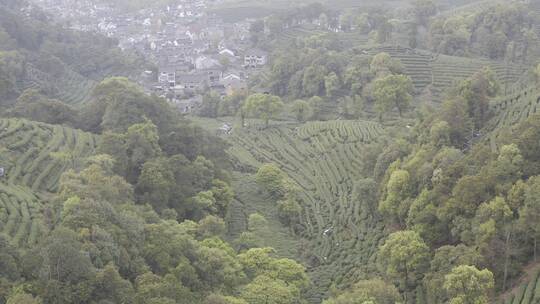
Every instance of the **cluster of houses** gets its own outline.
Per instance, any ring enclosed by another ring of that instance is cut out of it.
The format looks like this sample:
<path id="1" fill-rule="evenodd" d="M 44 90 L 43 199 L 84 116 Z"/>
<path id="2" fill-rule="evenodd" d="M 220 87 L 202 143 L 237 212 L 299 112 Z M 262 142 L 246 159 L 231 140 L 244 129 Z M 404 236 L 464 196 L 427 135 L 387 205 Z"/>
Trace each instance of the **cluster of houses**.
<path id="1" fill-rule="evenodd" d="M 105 1 L 89 0 L 34 0 L 51 13 L 68 21 L 67 25 L 76 30 L 96 31 L 118 40 L 120 48 L 137 52 L 155 64 L 157 71 L 145 71 L 144 85 L 146 89 L 165 97 L 177 105 L 184 112 L 190 112 L 201 102 L 203 94 L 211 90 L 215 91 L 224 96 L 247 92 L 247 83 L 249 78 L 260 71 L 267 64 L 268 58 L 267 52 L 251 48 L 249 28 L 254 20 L 247 20 L 234 23 L 226 23 L 218 17 L 208 13 L 207 0 L 177 0 L 174 5 L 158 8 L 147 8 L 130 13 L 120 12 Z"/>
<path id="2" fill-rule="evenodd" d="M 148 35 L 139 43 L 131 45 L 157 65 L 156 83 L 152 86 L 152 90 L 158 94 L 168 98 L 179 106 L 183 112 L 189 112 L 196 108 L 201 99 L 201 95 L 211 90 L 217 92 L 223 96 L 247 92 L 249 78 L 267 64 L 268 56 L 266 52 L 250 47 L 249 35 L 250 21 L 246 21 L 234 23 L 225 23 L 215 16 L 206 14 L 204 10 L 196 13 L 199 17 L 187 22 L 181 18 L 173 18 L 159 26 L 159 31 L 152 35 Z"/>
<path id="3" fill-rule="evenodd" d="M 257 49 L 237 50 L 221 46 L 214 51 L 206 51 L 201 53 L 183 54 L 180 59 L 176 55 L 171 57 L 166 55 L 159 59 L 157 82 L 152 89 L 179 106 L 182 112 L 187 113 L 199 106 L 202 101 L 202 95 L 210 91 L 216 92 L 223 96 L 230 96 L 236 94 L 248 94 L 248 80 L 250 76 L 260 71 L 267 63 L 267 53 Z M 170 52 L 176 54 L 179 52 Z"/>
<path id="4" fill-rule="evenodd" d="M 214 50 L 207 50 L 200 52 L 195 49 L 181 50 L 179 48 L 167 49 L 158 52 L 159 59 L 157 84 L 153 87 L 155 91 L 165 93 L 172 92 L 174 96 L 186 96 L 213 90 L 225 95 L 241 94 L 247 92 L 247 79 L 267 64 L 268 56 L 266 52 L 256 49 L 233 49 L 223 46 L 219 46 Z"/>

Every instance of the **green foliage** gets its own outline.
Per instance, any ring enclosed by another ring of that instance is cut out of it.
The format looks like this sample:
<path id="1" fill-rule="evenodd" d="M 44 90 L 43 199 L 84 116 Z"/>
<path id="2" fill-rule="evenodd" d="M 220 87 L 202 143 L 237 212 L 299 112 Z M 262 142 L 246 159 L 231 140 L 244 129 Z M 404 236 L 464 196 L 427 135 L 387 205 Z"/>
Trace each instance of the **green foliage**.
<path id="1" fill-rule="evenodd" d="M 274 280 L 266 276 L 262 275 L 257 277 L 242 290 L 241 297 L 242 298 L 249 303 L 258 304 L 293 304 L 299 300 L 299 293 L 297 288 L 293 285 L 288 286 L 286 283 L 280 280 Z"/>
<path id="2" fill-rule="evenodd" d="M 108 131 L 120 133 L 127 131 L 130 126 L 150 120 L 155 123 L 159 130 L 170 129 L 176 120 L 174 113 L 164 99 L 155 96 L 150 96 L 145 93 L 142 88 L 123 77 L 112 77 L 104 80 L 95 87 L 92 93 L 93 97 L 92 102 L 86 105 L 82 111 L 82 117 L 81 126 L 88 130 L 95 132 Z"/>
<path id="3" fill-rule="evenodd" d="M 294 114 L 298 122 L 302 123 L 307 121 L 310 120 L 313 115 L 313 109 L 311 104 L 310 106 L 310 103 L 303 100 L 295 100 L 291 105 L 291 110 L 293 114 Z"/>
<path id="4" fill-rule="evenodd" d="M 268 127 L 270 119 L 275 119 L 279 113 L 280 114 L 283 109 L 284 105 L 280 98 L 278 96 L 274 96 L 263 94 L 257 93 L 259 94 L 254 94 L 248 97 L 243 107 L 243 109 L 248 116 L 262 119 L 265 123 L 265 126 Z"/>
<path id="5" fill-rule="evenodd" d="M 449 125 L 449 136 L 451 145 L 458 148 L 464 146 L 468 137 L 470 137 L 471 130 L 473 127 L 473 121 L 466 111 L 466 105 L 464 100 L 460 98 L 456 98 L 445 101 L 439 114 L 441 120 Z"/>
<path id="6" fill-rule="evenodd" d="M 496 96 L 499 90 L 499 86 L 494 73 L 490 68 L 486 68 L 476 73 L 471 77 L 460 82 L 453 93 L 461 98 L 465 101 L 469 117 L 473 120 L 476 128 L 482 128 L 488 119 L 488 99 Z"/>
<path id="7" fill-rule="evenodd" d="M 403 67 L 400 61 L 392 58 L 388 53 L 382 52 L 374 56 L 371 60 L 370 67 L 370 71 L 378 77 L 384 77 L 393 74 L 403 74 Z"/>
<path id="8" fill-rule="evenodd" d="M 258 131 L 246 130 L 233 134 L 231 140 L 235 143 L 228 153 L 235 159 L 235 165 L 255 170 L 268 163 L 278 164 L 297 190 L 292 190 L 288 187 L 284 198 L 275 205 L 271 204 L 275 199 L 261 201 L 257 191 L 246 193 L 238 193 L 238 198 L 245 202 L 258 200 L 268 222 L 264 233 L 240 232 L 238 243 L 247 248 L 257 244 L 273 244 L 286 247 L 279 252 L 288 252 L 293 258 L 296 250 L 293 242 L 281 235 L 287 232 L 275 227 L 280 224 L 279 210 L 292 205 L 296 211 L 298 204 L 301 208 L 299 221 L 291 224 L 290 229 L 297 235 L 306 236 L 305 247 L 309 248 L 301 251 L 314 266 L 312 275 L 314 287 L 308 289 L 307 294 L 312 298 L 321 300 L 327 296 L 326 292 L 337 277 L 342 279 L 341 288 L 360 280 L 362 273 L 373 273 L 377 271 L 374 261 L 376 250 L 384 235 L 376 208 L 377 198 L 369 198 L 373 203 L 371 211 L 352 191 L 356 182 L 372 174 L 368 164 L 375 163 L 376 156 L 369 152 L 367 147 L 376 144 L 372 142 L 384 137 L 384 132 L 378 124 L 370 122 L 342 121 L 309 122 L 295 129 L 285 126 Z M 242 178 L 238 189 L 253 188 L 255 183 L 245 183 Z M 323 210 L 334 210 L 333 223 L 329 218 L 325 218 Z M 235 217 L 231 222 L 235 227 L 247 219 Z M 342 267 L 343 263 L 350 266 Z M 241 210 L 235 209 L 235 214 Z M 244 210 L 243 204 L 239 209 Z"/>
<path id="9" fill-rule="evenodd" d="M 134 66 L 146 65 L 137 55 L 121 52 L 114 40 L 94 33 L 73 31 L 69 29 L 59 27 L 39 9 L 35 9 L 28 15 L 23 11 L 24 2 L 12 3 L 5 2 L 0 9 L 0 46 L 0 93 L 3 105 L 11 104 L 23 91 L 29 88 L 38 89 L 49 98 L 70 104 L 79 104 L 89 100 L 90 92 L 95 85 L 94 79 L 101 79 L 110 75 L 134 76 L 138 69 Z M 56 103 L 55 108 L 61 107 Z M 43 110 L 47 109 L 41 104 Z"/>
<path id="10" fill-rule="evenodd" d="M 391 173 L 390 180 L 388 180 L 386 192 L 386 198 L 379 203 L 379 211 L 384 215 L 391 219 L 393 219 L 399 223 L 403 223 L 408 213 L 409 213 L 410 201 L 409 197 L 411 193 L 410 176 L 408 172 L 404 170 L 397 170 Z"/>
<path id="11" fill-rule="evenodd" d="M 249 215 L 248 222 L 248 231 L 254 232 L 258 230 L 264 230 L 267 225 L 267 220 L 261 214 L 257 213 L 254 213 Z"/>
<path id="12" fill-rule="evenodd" d="M 430 257 L 430 253 L 428 247 L 417 233 L 413 231 L 400 231 L 391 234 L 383 245 L 379 250 L 379 257 L 385 273 L 391 278 L 399 280 L 401 288 L 406 292 L 417 282 L 422 278 L 427 269 Z"/>
<path id="13" fill-rule="evenodd" d="M 216 201 L 215 204 L 218 216 L 224 217 L 232 200 L 234 196 L 234 192 L 230 185 L 223 181 L 215 178 L 212 182 L 212 186 L 211 190 Z"/>
<path id="14" fill-rule="evenodd" d="M 538 225 L 534 224 L 538 219 L 540 215 L 540 202 L 538 199 L 538 194 L 540 190 L 540 178 L 537 176 L 530 178 L 527 184 L 528 186 L 525 191 L 524 195 L 524 199 L 521 206 L 518 210 L 520 216 L 519 219 L 519 223 L 523 226 L 524 230 L 529 232 L 534 240 L 534 250 L 536 254 L 536 241 L 539 231 Z"/>
<path id="15" fill-rule="evenodd" d="M 214 118 L 218 117 L 220 113 L 219 113 L 221 98 L 217 92 L 211 91 L 206 94 L 203 97 L 201 108 L 199 110 L 199 115 L 203 116 L 204 117 L 210 117 Z"/>
<path id="16" fill-rule="evenodd" d="M 307 287 L 309 283 L 308 279 L 304 272 L 304 267 L 294 261 L 287 259 L 277 259 L 273 258 L 269 255 L 273 250 L 270 248 L 258 248 L 256 249 L 251 249 L 246 252 L 239 255 L 239 259 L 249 277 L 255 278 L 254 280 L 244 288 L 241 294 L 242 298 L 250 303 L 294 303 L 299 300 L 300 291 Z"/>
<path id="17" fill-rule="evenodd" d="M 430 139 L 433 144 L 437 146 L 447 146 L 451 145 L 451 128 L 448 122 L 444 121 L 439 121 L 436 123 L 434 123 L 430 130 Z"/>
<path id="18" fill-rule="evenodd" d="M 0 144 L 6 148 L 0 152 L 0 158 L 6 171 L 6 175 L 10 183 L 17 183 L 36 190 L 56 191 L 61 173 L 70 168 L 78 168 L 82 165 L 83 159 L 94 153 L 96 139 L 94 135 L 71 129 L 71 128 L 31 122 L 21 119 L 0 119 L 0 125 L 4 126 L 0 134 Z"/>
<path id="19" fill-rule="evenodd" d="M 17 52 L 14 51 L 10 52 L 0 52 L 0 98 L 5 99 L 13 98 L 15 96 L 20 92 L 18 92 L 17 81 L 22 77 L 24 69 L 23 68 L 23 57 Z"/>
<path id="20" fill-rule="evenodd" d="M 0 277 L 11 280 L 15 280 L 19 279 L 20 273 L 18 267 L 19 254 L 14 247 L 10 244 L 8 239 L 4 235 L 0 235 L 0 243 L 1 247 L 0 254 L 1 255 L 0 264 L 2 266 L 0 274 Z"/>
<path id="21" fill-rule="evenodd" d="M 427 25 L 429 18 L 436 14 L 437 12 L 436 2 L 432 0 L 417 0 L 413 2 L 414 6 L 414 12 L 416 20 L 419 25 Z"/>
<path id="22" fill-rule="evenodd" d="M 158 276 L 151 273 L 146 273 L 137 277 L 136 282 L 137 292 L 135 298 L 135 303 L 139 304 L 146 303 L 167 304 L 179 301 L 189 300 L 193 298 L 186 289 L 174 276 L 170 275 L 163 277 Z"/>
<path id="23" fill-rule="evenodd" d="M 137 184 L 137 192 L 139 192 L 141 196 L 140 200 L 151 204 L 158 212 L 165 208 L 170 199 L 170 195 L 172 195 L 175 180 L 173 171 L 169 168 L 169 164 L 166 159 L 157 159 L 145 162 L 141 171 Z"/>
<path id="24" fill-rule="evenodd" d="M 128 303 L 133 303 L 134 290 L 132 284 L 121 276 L 116 267 L 111 263 L 109 263 L 100 271 L 96 275 L 97 286 L 94 295 L 95 298 L 102 299 L 108 299 L 103 301 L 121 302 Z"/>
<path id="25" fill-rule="evenodd" d="M 434 200 L 433 193 L 424 189 L 411 204 L 407 216 L 407 227 L 417 232 L 424 240 L 430 244 L 436 243 L 444 238 L 445 228 L 444 224 L 440 223 L 437 216 L 437 209 Z"/>
<path id="26" fill-rule="evenodd" d="M 219 217 L 214 216 L 210 215 L 202 219 L 198 224 L 198 231 L 199 235 L 203 238 L 214 237 L 220 237 L 224 235 L 226 230 L 225 224 L 223 220 Z"/>
<path id="27" fill-rule="evenodd" d="M 450 303 L 456 304 L 467 303 L 476 303 L 480 304 L 489 303 L 489 292 L 494 286 L 493 274 L 488 269 L 480 270 L 473 266 L 462 265 L 454 268 L 445 278 L 444 287 L 448 294 L 450 299 Z"/>
<path id="28" fill-rule="evenodd" d="M 280 219 L 287 225 L 290 226 L 299 222 L 302 210 L 302 208 L 298 202 L 294 199 L 289 198 L 278 202 L 278 211 Z"/>
<path id="29" fill-rule="evenodd" d="M 31 120 L 54 124 L 63 124 L 76 125 L 77 117 L 77 112 L 72 107 L 57 100 L 52 100 L 45 97 L 36 90 L 32 89 L 25 90 L 18 98 L 17 102 L 12 110 L 11 114 L 14 116 L 21 117 Z"/>
<path id="30" fill-rule="evenodd" d="M 210 295 L 205 299 L 203 303 L 206 304 L 247 304 L 247 302 L 242 299 L 237 298 L 229 296 L 224 296 L 212 294 L 213 295 Z"/>
<path id="31" fill-rule="evenodd" d="M 25 293 L 16 293 L 8 298 L 6 304 L 41 304 L 42 302 L 40 298 L 36 298 L 29 294 Z"/>
<path id="32" fill-rule="evenodd" d="M 401 297 L 397 289 L 392 285 L 386 283 L 379 279 L 373 279 L 371 280 L 365 280 L 355 283 L 353 287 L 349 290 L 335 297 L 323 302 L 325 304 L 362 304 L 369 303 L 392 304 L 401 302 Z"/>
<path id="33" fill-rule="evenodd" d="M 427 297 L 428 303 L 444 303 L 449 299 L 445 289 L 440 287 L 445 283 L 445 278 L 455 267 L 463 265 L 471 265 L 478 266 L 483 264 L 484 258 L 473 248 L 460 244 L 461 245 L 453 246 L 448 245 L 440 247 L 436 250 L 432 260 L 430 268 L 426 275 L 424 282 L 425 288 L 427 292 Z"/>
<path id="34" fill-rule="evenodd" d="M 380 118 L 385 113 L 397 107 L 400 117 L 405 110 L 409 107 L 412 99 L 411 95 L 412 89 L 412 82 L 408 76 L 400 75 L 390 75 L 375 81 L 373 95 L 376 101 L 376 108 Z"/>
<path id="35" fill-rule="evenodd" d="M 256 180 L 257 184 L 265 190 L 269 194 L 276 199 L 282 197 L 285 193 L 285 181 L 286 177 L 285 173 L 274 164 L 265 164 L 258 169 L 256 176 Z"/>
<path id="36" fill-rule="evenodd" d="M 529 59 L 535 55 L 530 54 L 538 42 L 537 36 L 529 32 L 529 26 L 535 22 L 535 16 L 529 13 L 528 6 L 518 3 L 507 3 L 503 4 L 491 5 L 477 12 L 470 12 L 439 17 L 431 23 L 429 29 L 430 35 L 429 44 L 432 49 L 445 54 L 462 56 L 473 54 L 485 56 L 491 58 L 506 58 L 519 61 Z"/>
<path id="37" fill-rule="evenodd" d="M 529 61 L 535 44 L 532 18 L 518 5 L 497 6 L 468 16 L 437 14 L 433 1 L 415 1 L 412 12 L 415 20 L 406 25 L 384 10 L 344 10 L 340 15 L 316 5 L 254 23 L 251 30 L 261 47 L 268 48 L 267 34 L 277 40 L 295 30 L 298 24 L 348 32 L 308 35 L 276 49 L 268 69 L 254 78 L 255 86 L 268 87 L 274 95 L 233 96 L 222 100 L 210 92 L 205 98 L 200 114 L 211 117 L 230 115 L 263 119 L 267 128 L 271 119 L 287 119 L 280 96 L 292 102 L 289 109 L 299 123 L 262 129 L 242 129 L 227 137 L 230 147 L 201 129 L 176 115 L 163 99 L 144 93 L 143 89 L 123 77 L 108 78 L 93 88 L 91 99 L 79 112 L 55 99 L 62 93 L 46 80 L 26 91 L 6 114 L 57 124 L 68 123 L 102 136 L 20 119 L 0 120 L 0 165 L 6 168 L 7 178 L 0 182 L 0 250 L 0 302 L 89 303 L 193 303 L 221 304 L 318 302 L 330 296 L 326 303 L 397 303 L 447 303 L 486 303 L 494 286 L 505 289 L 536 251 L 539 152 L 535 94 L 509 106 L 503 101 L 490 102 L 501 91 L 496 80 L 503 68 L 486 60 L 463 61 L 447 79 L 442 64 L 453 70 L 450 58 L 398 47 L 406 34 L 422 45 L 445 52 L 517 60 L 515 53 Z M 87 100 L 85 93 L 96 85 L 87 78 L 101 79 L 131 59 L 112 64 L 119 56 L 112 51 L 92 56 L 88 54 L 114 42 L 96 38 L 96 47 L 74 41 L 86 36 L 58 30 L 55 35 L 32 16 L 18 20 L 0 11 L 0 41 L 3 48 L 25 51 L 0 53 L 0 94 L 8 105 L 40 70 L 81 84 L 80 103 Z M 380 116 L 397 108 L 400 115 L 411 106 L 413 89 L 424 89 L 422 100 L 432 101 L 455 75 L 462 76 L 485 64 L 493 66 L 457 83 L 440 109 L 428 107 L 418 112 L 418 123 L 412 127 L 409 120 L 393 120 L 385 133 L 377 123 L 346 120 L 304 122 L 313 119 L 373 117 L 373 106 Z M 534 299 L 532 283 L 513 298 L 514 303 Z M 364 48 L 365 43 L 389 41 L 392 36 L 396 46 Z M 305 261 L 305 266 L 281 256 L 282 252 Z M 232 175 L 227 172 L 230 156 L 237 171 Z M 255 247 L 274 243 L 281 247 L 276 250 Z M 239 253 L 221 238 L 234 239 Z M 490 121 L 490 104 L 494 104 L 496 119 Z M 503 128 L 530 117 L 512 130 Z M 495 128 L 492 147 L 485 142 Z M 365 278 L 383 276 L 388 282 Z M 309 266 L 313 287 L 305 272 Z M 257 195 L 257 187 L 269 195 Z"/>

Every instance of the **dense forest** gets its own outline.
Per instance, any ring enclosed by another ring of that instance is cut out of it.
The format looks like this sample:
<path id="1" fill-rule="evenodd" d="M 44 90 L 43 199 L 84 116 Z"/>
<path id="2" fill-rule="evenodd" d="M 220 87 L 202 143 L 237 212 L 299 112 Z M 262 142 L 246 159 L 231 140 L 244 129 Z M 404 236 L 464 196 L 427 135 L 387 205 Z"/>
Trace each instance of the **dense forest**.
<path id="1" fill-rule="evenodd" d="M 251 21 L 248 45 L 268 52 L 269 62 L 249 79 L 248 90 L 225 95 L 206 87 L 201 90 L 202 104 L 190 114 L 182 113 L 166 96 L 151 92 L 139 82 L 141 71 L 157 68 L 138 54 L 118 49 L 118 41 L 96 33 L 68 30 L 39 8 L 27 10 L 28 2 L 0 0 L 0 304 L 175 304 L 440 304 L 540 304 L 540 264 L 537 260 L 540 235 L 540 52 L 540 4 L 533 1 L 384 1 L 342 9 L 319 3 L 298 3 L 298 7 Z M 129 10 L 147 7 L 147 1 L 114 1 Z M 222 125 L 230 126 L 227 132 L 217 132 Z"/>

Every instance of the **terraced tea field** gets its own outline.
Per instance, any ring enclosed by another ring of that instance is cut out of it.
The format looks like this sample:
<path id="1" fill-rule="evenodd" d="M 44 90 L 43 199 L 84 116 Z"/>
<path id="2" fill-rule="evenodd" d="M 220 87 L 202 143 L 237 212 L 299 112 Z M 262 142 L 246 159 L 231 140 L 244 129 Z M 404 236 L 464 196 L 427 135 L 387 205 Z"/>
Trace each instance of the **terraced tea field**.
<path id="1" fill-rule="evenodd" d="M 521 78 L 523 74 L 527 69 L 524 65 L 510 64 L 482 59 L 475 59 L 460 57 L 434 54 L 427 51 L 421 51 L 395 45 L 397 46 L 383 46 L 367 49 L 366 50 L 368 54 L 373 55 L 383 52 L 387 53 L 393 57 L 400 60 L 404 68 L 404 73 L 410 77 L 417 92 L 421 92 L 425 88 L 430 85 L 435 96 L 439 100 L 442 96 L 444 91 L 453 86 L 455 82 L 469 77 L 478 71 L 486 67 L 490 67 L 495 73 L 501 84 L 503 90 L 508 89 Z"/>
<path id="2" fill-rule="evenodd" d="M 0 233 L 4 234 L 9 237 L 11 242 L 15 245 L 24 247 L 35 244 L 44 233 L 48 230 L 43 219 L 42 210 L 44 205 L 42 200 L 38 197 L 29 189 L 25 187 L 4 184 L 0 182 Z"/>
<path id="3" fill-rule="evenodd" d="M 92 91 L 97 83 L 82 76 L 72 71 L 69 71 L 58 81 L 57 86 L 61 88 L 57 97 L 60 100 L 66 103 L 72 104 L 74 105 L 83 103 L 89 100 Z"/>
<path id="4" fill-rule="evenodd" d="M 465 14 L 473 14 L 486 9 L 497 4 L 503 2 L 496 0 L 481 0 L 479 1 L 471 1 L 466 4 L 453 9 L 442 12 L 439 16 L 447 17 Z"/>
<path id="5" fill-rule="evenodd" d="M 77 73 L 71 70 L 67 69 L 62 73 L 61 77 L 57 78 L 43 72 L 29 64 L 26 66 L 26 78 L 21 86 L 24 88 L 41 88 L 52 93 L 51 96 L 56 98 L 63 102 L 74 105 L 82 103 L 89 100 L 91 92 L 96 85 L 96 82 L 88 79 Z"/>
<path id="6" fill-rule="evenodd" d="M 92 154 L 95 148 L 96 142 L 95 136 L 63 126 L 32 122 L 21 119 L 0 119 L 0 165 L 5 169 L 7 182 L 10 186 L 15 184 L 28 187 L 35 191 L 56 191 L 61 173 L 68 168 L 79 166 L 82 159 Z"/>
<path id="7" fill-rule="evenodd" d="M 433 70 L 433 82 L 434 88 L 440 92 L 450 87 L 455 81 L 469 77 L 490 64 L 489 62 L 466 58 L 442 55 L 438 55 L 432 64 Z"/>
<path id="8" fill-rule="evenodd" d="M 316 35 L 328 33 L 322 30 L 316 29 L 312 26 L 306 26 L 300 26 L 289 28 L 280 33 L 276 39 L 277 43 L 285 43 L 288 41 L 294 40 L 298 38 L 307 38 Z"/>
<path id="9" fill-rule="evenodd" d="M 522 285 L 513 293 L 505 300 L 498 302 L 501 304 L 536 304 L 540 303 L 540 272 L 537 272 L 533 274 L 530 281 Z"/>
<path id="10" fill-rule="evenodd" d="M 540 92 L 536 86 L 534 86 L 498 99 L 492 102 L 491 107 L 495 114 L 495 117 L 492 121 L 492 127 L 496 128 L 507 127 L 518 123 L 526 119 L 531 115 L 540 111 Z"/>
<path id="11" fill-rule="evenodd" d="M 526 67 L 515 64 L 506 64 L 502 62 L 495 62 L 487 60 L 472 59 L 460 57 L 442 55 L 438 55 L 431 64 L 433 71 L 433 84 L 434 88 L 437 92 L 441 92 L 450 87 L 455 81 L 470 77 L 476 72 L 486 67 L 490 67 L 495 72 L 500 83 L 501 83 L 502 89 L 515 83 L 521 76 L 526 71 Z"/>
<path id="12" fill-rule="evenodd" d="M 363 164 L 362 158 L 366 144 L 377 140 L 384 132 L 377 123 L 352 121 L 330 121 L 328 122 L 311 122 L 298 127 L 282 126 L 259 131 L 245 129 L 237 131 L 230 139 L 232 146 L 228 152 L 235 162 L 237 170 L 252 172 L 265 163 L 274 163 L 282 168 L 301 189 L 301 202 L 303 209 L 301 217 L 301 237 L 307 243 L 303 246 L 304 258 L 310 267 L 310 271 L 314 287 L 309 293 L 309 298 L 318 303 L 324 297 L 323 290 L 328 290 L 331 284 L 341 285 L 351 280 L 356 280 L 375 270 L 373 264 L 374 255 L 385 234 L 383 225 L 362 206 L 352 199 L 354 183 L 362 178 Z M 235 212 L 236 221 L 243 221 L 239 217 L 240 211 Z M 236 208 L 245 208 L 241 204 Z"/>
<path id="13" fill-rule="evenodd" d="M 403 65 L 405 74 L 411 77 L 411 79 L 416 90 L 421 90 L 432 83 L 433 79 L 431 62 L 433 59 L 433 55 L 428 52 L 422 52 L 415 50 L 398 46 L 387 46 L 374 48 L 367 52 L 372 55 L 383 52 L 387 53 L 393 57 L 399 59 Z"/>
<path id="14" fill-rule="evenodd" d="M 533 114 L 540 112 L 540 90 L 534 85 L 525 89 L 521 90 L 500 98 L 491 102 L 491 108 L 494 114 L 494 116 L 486 128 L 486 132 L 491 132 L 490 139 L 491 145 L 494 150 L 497 146 L 497 139 L 500 129 L 509 127 L 523 121 Z"/>
<path id="15" fill-rule="evenodd" d="M 364 35 L 357 32 L 339 32 L 341 33 L 336 33 L 338 40 L 342 44 L 344 48 L 360 47 L 369 46 L 371 42 L 369 41 L 369 37 L 368 35 Z"/>
<path id="16" fill-rule="evenodd" d="M 0 119 L 0 167 L 4 168 L 4 176 L 0 178 L 0 232 L 10 237 L 11 242 L 21 246 L 35 244 L 37 239 L 48 229 L 44 226 L 43 202 L 48 192 L 53 192 L 57 190 L 61 174 L 67 169 L 80 167 L 83 159 L 94 153 L 97 138 L 92 134 L 57 125 L 51 125 L 19 119 Z"/>

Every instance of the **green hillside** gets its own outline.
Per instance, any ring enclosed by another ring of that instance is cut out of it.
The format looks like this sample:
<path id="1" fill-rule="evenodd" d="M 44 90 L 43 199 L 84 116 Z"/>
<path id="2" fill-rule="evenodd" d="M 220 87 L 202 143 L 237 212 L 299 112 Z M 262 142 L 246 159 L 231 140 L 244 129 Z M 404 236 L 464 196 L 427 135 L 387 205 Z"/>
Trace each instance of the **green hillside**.
<path id="1" fill-rule="evenodd" d="M 540 226 L 540 71 L 538 52 L 539 6 L 528 3 L 460 0 L 382 1 L 329 0 L 317 5 L 310 1 L 229 0 L 211 4 L 209 10 L 228 20 L 269 16 L 253 23 L 243 45 L 268 51 L 268 63 L 257 69 L 246 68 L 246 89 L 207 87 L 179 92 L 176 87 L 160 98 L 128 78 L 147 65 L 139 58 L 116 48 L 116 41 L 95 34 L 74 32 L 59 27 L 40 11 L 23 7 L 25 2 L 0 0 L 0 239 L 0 304 L 540 304 L 540 265 L 537 261 Z M 136 10 L 170 1 L 113 1 L 122 10 Z M 190 113 L 179 112 L 178 105 L 197 96 L 202 100 Z M 166 26 L 182 32 L 189 26 L 171 18 Z M 237 44 L 226 35 L 222 44 Z M 144 9 L 133 19 L 146 18 Z M 204 13 L 197 27 L 207 21 Z"/>
<path id="2" fill-rule="evenodd" d="M 370 210 L 368 206 L 360 205 L 353 197 L 355 183 L 364 177 L 364 167 L 363 156 L 369 143 L 377 141 L 385 132 L 377 123 L 354 121 L 331 121 L 329 122 L 312 122 L 293 127 L 278 127 L 260 131 L 247 129 L 236 132 L 230 139 L 232 146 L 227 152 L 235 161 L 237 168 L 252 172 L 265 163 L 276 163 L 301 189 L 301 198 L 302 212 L 299 227 L 294 228 L 300 232 L 298 236 L 308 241 L 299 251 L 300 256 L 310 265 L 310 272 L 314 285 L 307 297 L 316 303 L 323 298 L 331 284 L 341 285 L 349 283 L 364 277 L 374 270 L 373 257 L 385 234 L 384 227 Z M 254 185 L 241 174 L 238 181 L 241 200 L 245 202 L 257 201 L 245 194 L 243 189 Z M 285 241 L 276 234 L 270 239 L 268 245 L 280 248 L 280 242 Z M 273 222 L 277 220 L 275 212 L 266 212 Z M 243 219 L 235 216 L 232 225 Z"/>
<path id="3" fill-rule="evenodd" d="M 46 92 L 49 97 L 57 99 L 72 105 L 77 105 L 89 101 L 91 92 L 97 83 L 93 80 L 85 77 L 67 67 L 66 66 L 59 78 L 42 71 L 31 64 L 28 61 L 25 66 L 25 77 L 19 80 L 19 84 L 20 90 L 35 89 Z"/>
<path id="4" fill-rule="evenodd" d="M 11 104 L 26 89 L 37 89 L 49 97 L 73 105 L 78 105 L 89 101 L 91 91 L 98 82 L 109 76 L 118 76 L 137 77 L 146 64 L 138 55 L 130 54 L 121 52 L 116 41 L 94 33 L 86 32 L 76 32 L 63 28 L 49 19 L 39 8 L 35 7 L 23 17 L 20 12 L 24 6 L 24 2 L 0 2 L 0 77 L 3 81 L 3 86 L 0 92 L 0 98 L 3 106 Z"/>
<path id="5" fill-rule="evenodd" d="M 500 132 L 525 121 L 531 116 L 540 112 L 540 92 L 535 84 L 532 86 L 522 89 L 505 96 L 496 99 L 491 102 L 491 107 L 494 116 L 491 120 L 486 129 L 486 132 L 490 132 L 489 138 L 492 148 L 495 150 L 501 140 L 499 136 L 506 136 Z"/>
<path id="6" fill-rule="evenodd" d="M 48 227 L 45 223 L 44 214 L 47 204 L 46 200 L 37 196 L 32 190 L 22 186 L 8 185 L 0 182 L 0 232 L 9 237 L 12 244 L 24 248 L 35 245 L 40 239 L 39 238 L 46 235 L 48 231 Z"/>
<path id="7" fill-rule="evenodd" d="M 49 201 L 52 192 L 56 192 L 61 174 L 71 168 L 80 168 L 84 159 L 94 153 L 96 142 L 96 136 L 66 127 L 33 122 L 21 119 L 0 119 L 0 165 L 4 170 L 5 174 L 0 180 L 0 233 L 6 234 L 13 245 L 23 248 L 32 246 L 39 242 L 40 237 L 46 236 L 52 222 L 52 207 Z"/>
<path id="8" fill-rule="evenodd" d="M 469 58 L 454 56 L 443 55 L 421 50 L 417 50 L 399 46 L 380 46 L 368 50 L 369 55 L 376 55 L 377 53 L 384 52 L 400 60 L 404 67 L 404 73 L 410 77 L 416 90 L 420 91 L 428 86 L 432 87 L 433 93 L 440 98 L 446 90 L 450 89 L 457 82 L 467 78 L 486 67 L 490 67 L 495 72 L 503 90 L 513 86 L 522 76 L 527 70 L 526 66 L 519 64 L 507 63 L 494 60 L 490 60 L 479 58 Z"/>
<path id="9" fill-rule="evenodd" d="M 93 154 L 96 144 L 96 139 L 94 135 L 62 126 L 32 122 L 21 119 L 0 119 L 0 141 L 2 148 L 0 152 L 0 159 L 6 171 L 6 179 L 8 184 L 16 184 L 23 185 L 35 191 L 56 191 L 61 173 L 70 168 L 79 168 L 83 159 Z"/>

